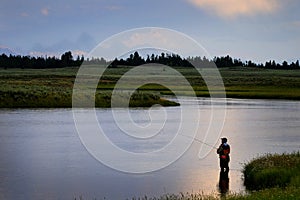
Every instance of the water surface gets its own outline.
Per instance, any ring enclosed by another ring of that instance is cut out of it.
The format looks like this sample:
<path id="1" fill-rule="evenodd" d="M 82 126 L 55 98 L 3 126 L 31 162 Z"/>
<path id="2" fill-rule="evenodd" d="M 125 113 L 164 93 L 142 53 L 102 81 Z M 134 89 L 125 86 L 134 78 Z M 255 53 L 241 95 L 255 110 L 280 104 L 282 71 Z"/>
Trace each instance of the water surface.
<path id="1" fill-rule="evenodd" d="M 192 192 L 200 192 L 209 193 L 218 191 L 217 185 L 219 177 L 218 158 L 213 148 L 204 159 L 197 158 L 202 143 L 195 141 L 189 149 L 181 158 L 166 168 L 154 172 L 141 174 L 132 174 L 116 171 L 102 164 L 96 160 L 88 153 L 78 137 L 74 123 L 71 109 L 1 109 L 0 114 L 0 199 L 71 199 L 82 196 L 88 199 L 94 198 L 101 199 L 123 199 L 147 195 L 149 197 L 162 195 L 167 193 Z M 290 101 L 262 100 L 247 100 L 227 99 L 227 115 L 221 135 L 227 136 L 232 149 L 231 154 L 229 190 L 235 192 L 243 191 L 241 170 L 244 163 L 259 155 L 267 153 L 279 153 L 296 151 L 300 150 L 300 102 Z M 112 118 L 110 109 L 97 109 L 97 116 L 103 125 L 111 140 L 122 148 L 136 152 L 141 152 L 163 147 L 172 137 L 172 126 L 159 137 L 151 138 L 151 142 L 144 140 L 139 143 L 131 141 L 128 136 L 121 135 Z M 198 103 L 203 119 L 200 123 L 208 123 L 208 117 L 210 110 L 210 99 L 203 99 L 185 98 L 184 101 L 192 110 Z M 135 122 L 147 126 L 147 115 L 148 109 L 131 109 Z M 179 122 L 177 115 L 179 107 L 167 108 L 169 113 L 174 113 L 169 117 L 170 123 L 174 123 L 174 129 Z M 218 104 L 222 105 L 225 100 L 217 100 Z"/>

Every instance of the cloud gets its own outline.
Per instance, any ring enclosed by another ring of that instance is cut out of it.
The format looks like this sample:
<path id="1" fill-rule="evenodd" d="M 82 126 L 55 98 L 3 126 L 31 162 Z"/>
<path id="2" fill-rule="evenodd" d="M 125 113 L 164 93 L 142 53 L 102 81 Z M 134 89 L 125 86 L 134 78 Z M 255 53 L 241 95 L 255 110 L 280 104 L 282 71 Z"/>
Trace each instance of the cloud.
<path id="1" fill-rule="evenodd" d="M 146 32 L 145 33 L 136 31 L 138 32 L 132 34 L 129 38 L 126 38 L 123 42 L 123 43 L 125 46 L 130 48 L 138 46 L 149 45 L 154 42 L 155 42 L 154 44 L 158 43 L 163 43 L 163 44 L 167 43 L 167 38 L 162 34 L 158 31 Z"/>
<path id="2" fill-rule="evenodd" d="M 49 15 L 49 9 L 47 8 L 42 8 L 40 11 L 42 15 L 47 16 Z"/>
<path id="3" fill-rule="evenodd" d="M 59 56 L 63 53 L 56 52 L 36 51 L 32 51 L 28 53 L 30 55 L 28 56 L 37 57 L 47 57 L 45 56 L 50 57 L 61 57 Z"/>
<path id="4" fill-rule="evenodd" d="M 98 57 L 102 57 L 108 60 L 111 60 L 117 57 L 122 56 L 135 51 L 143 52 L 143 55 L 159 52 L 165 52 L 177 54 L 183 57 L 192 56 L 204 56 L 209 57 L 208 53 L 199 45 L 192 39 L 188 36 L 184 34 L 170 29 L 155 27 L 143 27 L 145 28 L 140 28 L 128 30 L 112 36 L 99 44 L 91 53 L 91 56 Z"/>
<path id="5" fill-rule="evenodd" d="M 187 1 L 200 8 L 208 11 L 218 15 L 221 17 L 228 18 L 234 18 L 238 16 L 251 16 L 255 15 L 260 14 L 272 13 L 278 10 L 279 6 L 279 1 L 277 0 L 187 0 Z"/>
<path id="6" fill-rule="evenodd" d="M 78 55 L 79 57 L 88 55 L 88 52 L 80 50 L 71 50 L 74 60 L 75 59 L 76 59 Z"/>
<path id="7" fill-rule="evenodd" d="M 32 48 L 25 53 L 28 54 L 32 56 L 46 56 L 44 55 L 58 57 L 63 53 L 70 50 L 72 53 L 74 57 L 80 56 L 83 55 L 87 55 L 89 51 L 96 46 L 96 42 L 94 38 L 89 34 L 85 32 L 84 32 L 80 34 L 78 38 L 74 40 L 66 39 L 61 40 L 50 44 L 44 44 L 38 43 L 34 44 Z"/>
<path id="8" fill-rule="evenodd" d="M 23 12 L 19 15 L 22 17 L 28 17 L 30 15 L 26 12 Z"/>
<path id="9" fill-rule="evenodd" d="M 65 51 L 53 52 L 55 51 L 32 51 L 28 53 L 30 56 L 37 57 L 55 57 L 59 58 Z M 77 56 L 81 57 L 82 56 L 86 56 L 88 53 L 84 51 L 80 50 L 71 50 L 72 54 L 74 59 L 77 59 Z"/>

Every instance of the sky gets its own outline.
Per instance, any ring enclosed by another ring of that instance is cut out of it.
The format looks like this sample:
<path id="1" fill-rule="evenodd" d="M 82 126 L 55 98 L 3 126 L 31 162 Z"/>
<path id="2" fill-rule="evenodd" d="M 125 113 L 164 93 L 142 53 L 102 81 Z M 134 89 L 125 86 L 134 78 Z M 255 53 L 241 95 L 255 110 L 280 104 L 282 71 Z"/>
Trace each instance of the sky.
<path id="1" fill-rule="evenodd" d="M 133 28 L 150 27 L 158 27 L 172 29 L 188 35 L 199 43 L 213 56 L 222 56 L 227 55 L 244 60 L 251 60 L 255 62 L 265 62 L 271 60 L 279 62 L 286 60 L 290 62 L 300 59 L 300 0 L 294 0 L 162 0 L 74 0 L 70 1 L 62 0 L 0 0 L 0 49 L 8 49 L 19 54 L 36 56 L 43 55 L 59 55 L 69 50 L 75 54 L 83 54 L 89 52 L 99 43 L 113 35 Z"/>

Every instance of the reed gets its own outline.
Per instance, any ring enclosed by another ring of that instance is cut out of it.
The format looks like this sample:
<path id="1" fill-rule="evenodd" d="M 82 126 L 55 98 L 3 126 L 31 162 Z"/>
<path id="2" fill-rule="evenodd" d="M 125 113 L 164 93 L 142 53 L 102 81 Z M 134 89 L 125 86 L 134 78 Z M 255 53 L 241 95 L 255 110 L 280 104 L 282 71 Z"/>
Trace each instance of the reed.
<path id="1" fill-rule="evenodd" d="M 278 187 L 283 188 L 289 186 L 300 187 L 300 152 L 288 154 L 280 154 L 282 155 L 277 154 L 271 155 L 269 154 L 258 158 L 253 160 L 246 164 L 243 171 L 244 177 L 244 183 L 247 189 L 252 190 L 259 190 L 267 188 L 271 188 Z"/>

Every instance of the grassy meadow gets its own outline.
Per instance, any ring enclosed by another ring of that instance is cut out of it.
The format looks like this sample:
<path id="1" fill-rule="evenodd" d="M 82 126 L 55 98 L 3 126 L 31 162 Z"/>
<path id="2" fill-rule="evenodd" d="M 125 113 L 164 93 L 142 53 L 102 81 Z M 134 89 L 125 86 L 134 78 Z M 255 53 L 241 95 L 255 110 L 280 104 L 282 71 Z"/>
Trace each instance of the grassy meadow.
<path id="1" fill-rule="evenodd" d="M 0 107 L 4 108 L 45 107 L 72 107 L 72 92 L 74 81 L 79 67 L 68 67 L 66 68 L 42 69 L 0 69 Z M 232 98 L 281 99 L 300 100 L 300 70 L 279 70 L 237 67 L 230 68 L 221 68 L 220 73 L 223 79 L 226 91 L 226 97 Z M 179 105 L 162 98 L 161 95 L 173 95 L 174 93 L 168 89 L 160 85 L 154 83 L 152 84 L 147 84 L 139 88 L 137 92 L 133 95 L 130 102 L 130 106 L 150 106 L 154 104 L 160 104 L 166 106 L 170 106 Z M 111 93 L 117 81 L 127 72 L 132 68 L 129 67 L 120 67 L 116 68 L 110 68 L 105 71 L 98 85 L 95 100 L 96 107 L 110 107 L 110 101 Z M 197 96 L 208 97 L 210 96 L 204 80 L 195 69 L 189 68 L 177 67 L 176 70 L 180 72 L 189 82 L 192 86 Z M 176 88 L 176 94 L 188 96 L 192 94 L 174 78 L 158 75 L 156 80 L 162 80 L 168 78 L 173 88 Z M 146 77 L 132 77 L 129 82 L 133 82 Z M 209 74 L 209 68 L 203 70 L 207 74 Z M 129 84 L 127 89 L 132 89 Z"/>
<path id="2" fill-rule="evenodd" d="M 5 108 L 49 108 L 72 107 L 72 92 L 74 83 L 78 69 L 77 67 L 69 67 L 67 68 L 45 69 L 0 69 L 0 107 Z M 178 106 L 179 104 L 160 97 L 159 93 L 156 93 L 144 91 L 136 91 L 130 98 L 129 107 L 148 107 L 157 104 L 164 106 Z M 95 96 L 95 107 L 111 107 L 110 103 L 114 80 L 118 80 L 114 72 L 109 76 L 105 75 L 103 80 L 101 80 L 97 89 Z M 117 71 L 122 73 L 122 69 Z M 119 95 L 121 100 L 122 96 L 123 95 Z M 106 88 L 107 82 L 109 86 Z M 85 101 L 84 96 L 82 100 Z"/>

